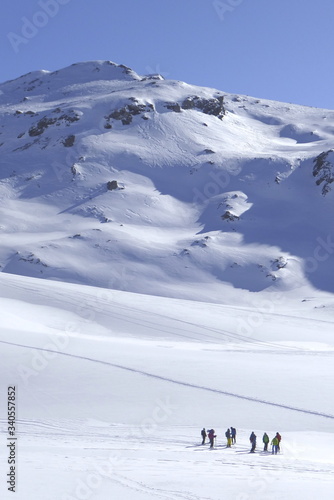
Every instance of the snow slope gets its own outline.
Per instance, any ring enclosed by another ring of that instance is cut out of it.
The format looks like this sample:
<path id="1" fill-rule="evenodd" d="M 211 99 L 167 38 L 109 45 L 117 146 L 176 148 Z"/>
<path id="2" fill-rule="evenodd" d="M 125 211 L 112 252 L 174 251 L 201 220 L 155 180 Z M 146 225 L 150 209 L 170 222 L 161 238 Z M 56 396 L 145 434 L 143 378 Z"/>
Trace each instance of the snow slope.
<path id="1" fill-rule="evenodd" d="M 159 499 L 242 499 L 294 498 L 314 499 L 317 490 L 326 499 L 331 499 L 334 464 L 332 453 L 334 409 L 332 395 L 334 343 L 332 334 L 333 319 L 324 308 L 315 309 L 314 304 L 290 300 L 288 304 L 281 302 L 276 305 L 280 312 L 275 312 L 268 293 L 266 313 L 258 311 L 257 328 L 246 336 L 237 331 L 240 321 L 251 326 L 255 308 L 213 304 L 162 298 L 9 275 L 0 275 L 2 320 L 0 332 L 1 350 L 1 391 L 4 400 L 8 384 L 17 387 L 17 498 L 49 500 L 114 497 L 139 500 L 148 496 Z M 262 453 L 261 437 L 265 430 L 272 437 L 278 430 L 283 435 L 282 453 L 276 457 Z M 215 428 L 217 436 L 215 450 L 200 446 L 200 428 Z M 224 432 L 231 425 L 237 427 L 237 444 L 226 450 Z M 249 456 L 248 436 L 253 429 L 258 436 L 258 453 Z M 7 423 L 1 414 L 2 451 L 4 455 Z M 12 494 L 1 479 L 1 496 L 8 499 Z M 5 477 L 8 467 L 2 460 L 1 477 Z"/>
<path id="2" fill-rule="evenodd" d="M 1 437 L 0 498 L 13 498 L 7 483 L 10 454 L 6 391 L 16 386 L 15 496 L 20 500 L 67 500 L 94 499 L 247 500 L 332 498 L 334 428 L 334 405 L 332 396 L 334 341 L 332 210 L 334 112 L 262 100 L 162 79 L 159 75 L 140 76 L 125 66 L 103 61 L 76 64 L 56 72 L 37 71 L 0 85 L 0 267 L 0 330 Z M 271 439 L 278 430 L 284 436 L 280 455 L 262 453 L 262 432 L 267 431 Z M 201 427 L 216 429 L 215 449 L 200 445 Z M 225 429 L 237 427 L 237 443 L 230 449 L 225 448 Z M 257 454 L 249 454 L 249 436 L 252 430 L 258 435 Z"/>
<path id="3" fill-rule="evenodd" d="M 260 291 L 268 288 L 291 290 L 305 286 L 332 292 L 333 252 L 331 213 L 333 208 L 331 147 L 333 143 L 334 112 L 226 94 L 213 89 L 196 87 L 182 82 L 165 80 L 156 75 L 141 77 L 128 68 L 108 62 L 98 61 L 78 64 L 55 72 L 34 72 L 0 86 L 1 148 L 1 226 L 0 265 L 4 272 L 157 295 L 220 302 L 231 287 L 239 290 Z M 107 190 L 107 183 L 117 181 L 117 189 Z"/>

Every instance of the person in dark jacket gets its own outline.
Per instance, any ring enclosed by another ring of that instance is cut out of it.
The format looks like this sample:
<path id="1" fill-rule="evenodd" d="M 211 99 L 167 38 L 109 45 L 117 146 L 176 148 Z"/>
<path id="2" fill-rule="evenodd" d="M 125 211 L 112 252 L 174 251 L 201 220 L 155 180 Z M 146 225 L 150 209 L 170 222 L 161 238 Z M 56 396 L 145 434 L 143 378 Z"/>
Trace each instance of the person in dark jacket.
<path id="1" fill-rule="evenodd" d="M 268 451 L 268 449 L 269 437 L 267 433 L 265 432 L 263 436 L 262 440 L 264 444 L 264 451 Z"/>
<path id="2" fill-rule="evenodd" d="M 236 444 L 236 429 L 233 427 L 231 427 L 231 436 L 232 444 Z"/>
<path id="3" fill-rule="evenodd" d="M 254 432 L 252 432 L 249 439 L 250 439 L 251 444 L 252 446 L 250 452 L 253 453 L 255 452 L 256 444 L 256 436 Z"/>
<path id="4" fill-rule="evenodd" d="M 205 442 L 207 435 L 205 428 L 203 428 L 201 432 L 202 440 L 202 445 L 206 444 L 205 443 Z"/>
<path id="5" fill-rule="evenodd" d="M 281 439 L 282 439 L 280 434 L 278 433 L 280 432 L 277 432 L 275 437 L 276 437 L 278 441 L 278 444 L 277 451 L 281 452 L 280 451 L 280 445 Z"/>

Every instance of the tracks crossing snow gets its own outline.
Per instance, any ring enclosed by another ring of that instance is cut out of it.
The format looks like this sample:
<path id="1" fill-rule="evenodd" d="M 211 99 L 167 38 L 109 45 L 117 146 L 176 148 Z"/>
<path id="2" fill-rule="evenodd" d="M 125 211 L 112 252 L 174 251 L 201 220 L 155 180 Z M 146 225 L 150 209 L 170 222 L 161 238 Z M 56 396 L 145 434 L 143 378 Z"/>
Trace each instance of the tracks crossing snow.
<path id="1" fill-rule="evenodd" d="M 57 350 L 49 349 L 38 347 L 4 341 L 0 341 L 0 343 L 17 347 L 51 353 L 81 360 L 100 364 L 112 367 L 118 369 L 137 374 L 177 385 L 204 391 L 248 401 L 255 403 L 272 406 L 287 410 L 334 420 L 334 415 L 329 414 L 324 412 L 320 412 L 313 410 L 296 407 L 282 403 L 265 400 L 255 397 L 238 394 L 231 392 L 195 384 L 148 372 L 131 367 L 93 358 L 87 356 L 83 356 L 72 353 L 68 353 Z"/>

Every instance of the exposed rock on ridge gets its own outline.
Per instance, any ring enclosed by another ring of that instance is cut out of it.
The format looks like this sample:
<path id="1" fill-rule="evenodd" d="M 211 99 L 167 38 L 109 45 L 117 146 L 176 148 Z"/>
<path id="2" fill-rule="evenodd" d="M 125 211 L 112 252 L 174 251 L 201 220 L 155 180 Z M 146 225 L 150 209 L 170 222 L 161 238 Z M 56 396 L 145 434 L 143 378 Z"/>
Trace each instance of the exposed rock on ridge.
<path id="1" fill-rule="evenodd" d="M 334 149 L 331 149 L 322 153 L 315 158 L 314 163 L 313 172 L 313 176 L 317 178 L 316 182 L 317 186 L 323 184 L 322 189 L 322 193 L 324 196 L 331 191 L 330 184 L 334 182 Z"/>

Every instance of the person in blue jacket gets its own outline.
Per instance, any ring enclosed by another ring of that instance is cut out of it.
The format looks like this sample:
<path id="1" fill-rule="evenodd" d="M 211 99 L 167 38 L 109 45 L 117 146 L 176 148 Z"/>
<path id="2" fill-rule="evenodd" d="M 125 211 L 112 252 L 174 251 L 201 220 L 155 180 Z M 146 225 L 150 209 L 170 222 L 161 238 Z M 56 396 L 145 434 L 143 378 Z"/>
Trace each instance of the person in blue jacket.
<path id="1" fill-rule="evenodd" d="M 232 444 L 236 444 L 236 429 L 233 427 L 229 428 L 231 429 L 231 436 Z"/>
<path id="2" fill-rule="evenodd" d="M 253 453 L 255 452 L 256 444 L 256 436 L 254 432 L 252 432 L 249 439 L 250 439 L 251 444 L 252 446 L 250 452 Z"/>

